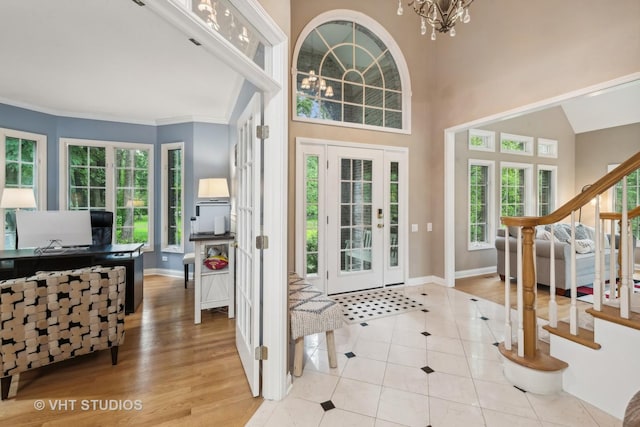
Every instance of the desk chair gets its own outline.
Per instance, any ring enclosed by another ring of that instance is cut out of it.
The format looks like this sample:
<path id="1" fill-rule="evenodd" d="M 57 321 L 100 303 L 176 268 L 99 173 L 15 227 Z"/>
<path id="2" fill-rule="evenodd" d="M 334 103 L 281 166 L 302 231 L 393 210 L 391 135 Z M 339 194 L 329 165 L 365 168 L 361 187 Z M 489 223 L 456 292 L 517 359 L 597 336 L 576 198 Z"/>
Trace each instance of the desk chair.
<path id="1" fill-rule="evenodd" d="M 113 212 L 94 210 L 90 210 L 90 217 L 92 232 L 92 245 L 109 245 L 112 243 L 113 229 Z"/>

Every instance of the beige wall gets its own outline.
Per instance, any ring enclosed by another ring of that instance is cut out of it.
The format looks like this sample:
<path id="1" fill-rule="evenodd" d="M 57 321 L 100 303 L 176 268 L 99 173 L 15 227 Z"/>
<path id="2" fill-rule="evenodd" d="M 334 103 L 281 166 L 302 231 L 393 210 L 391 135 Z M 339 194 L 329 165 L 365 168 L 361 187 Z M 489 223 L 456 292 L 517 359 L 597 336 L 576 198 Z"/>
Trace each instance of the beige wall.
<path id="1" fill-rule="evenodd" d="M 474 2 L 471 7 L 472 21 L 465 25 L 459 25 L 456 38 L 441 35 L 435 43 L 419 35 L 417 19 L 407 7 L 402 18 L 395 15 L 396 4 L 387 0 L 327 0 L 320 2 L 293 0 L 291 6 L 291 51 L 299 33 L 310 19 L 325 11 L 335 9 L 354 9 L 369 15 L 387 29 L 401 48 L 409 65 L 412 82 L 412 115 L 413 131 L 411 135 L 400 135 L 294 122 L 290 121 L 289 238 L 288 265 L 293 269 L 294 245 L 294 202 L 295 138 L 301 136 L 410 147 L 410 203 L 409 222 L 420 224 L 420 233 L 410 233 L 410 277 L 433 275 L 444 277 L 444 130 L 449 127 L 556 96 L 598 83 L 640 71 L 640 0 L 615 0 L 615 12 L 611 11 L 611 3 L 598 0 L 489 0 Z M 426 233 L 426 222 L 433 222 L 433 233 Z M 605 20 L 611 16 L 616 16 L 608 25 Z M 277 0 L 263 0 L 276 5 Z"/>
<path id="2" fill-rule="evenodd" d="M 495 162 L 493 181 L 495 185 L 495 194 L 493 207 L 496 219 L 500 216 L 500 161 L 534 164 L 534 175 L 537 165 L 548 165 L 557 166 L 557 208 L 574 196 L 574 159 L 575 135 L 561 107 L 554 107 L 544 110 L 478 128 L 496 132 L 496 150 L 492 152 L 474 151 L 468 149 L 468 131 L 456 133 L 455 188 L 460 190 L 456 192 L 455 198 L 456 210 L 455 214 L 456 232 L 456 259 L 455 268 L 457 272 L 496 266 L 496 253 L 495 248 L 470 251 L 467 248 L 468 226 L 468 159 L 491 160 Z M 552 158 L 506 154 L 500 153 L 499 146 L 500 132 L 529 136 L 536 138 L 546 138 L 558 141 L 558 158 Z"/>
<path id="3" fill-rule="evenodd" d="M 403 147 L 409 147 L 410 210 L 409 215 L 409 223 L 419 223 L 420 231 L 416 233 L 410 233 L 409 252 L 410 256 L 410 277 L 426 276 L 433 269 L 428 249 L 430 245 L 430 233 L 426 233 L 426 223 L 431 221 L 433 210 L 429 204 L 430 192 L 442 192 L 441 188 L 433 188 L 430 181 L 428 167 L 431 156 L 429 139 L 431 110 L 429 100 L 432 89 L 434 46 L 429 40 L 415 36 L 419 30 L 417 17 L 408 16 L 398 17 L 395 13 L 397 5 L 387 0 L 327 0 L 319 2 L 298 1 L 292 2 L 292 24 L 291 45 L 292 51 L 302 30 L 312 18 L 326 11 L 337 9 L 350 9 L 359 11 L 371 17 L 383 26 L 392 36 L 402 51 L 409 68 L 412 86 L 412 135 L 371 131 L 290 121 L 289 216 L 289 242 L 288 264 L 292 269 L 294 265 L 294 241 L 295 181 L 295 137 L 305 137 Z"/>
<path id="4" fill-rule="evenodd" d="M 436 89 L 432 122 L 430 167 L 431 171 L 429 178 L 432 188 L 441 189 L 444 185 L 444 129 L 573 91 L 578 89 L 640 71 L 640 0 L 617 0 L 613 3 L 593 0 L 536 0 L 493 0 L 475 2 L 471 5 L 472 21 L 458 30 L 455 38 L 441 37 L 437 46 Z M 428 253 L 433 267 L 429 274 L 444 275 L 444 236 L 442 232 L 444 221 L 444 209 L 437 209 L 434 224 L 435 235 Z M 442 191 L 433 191 L 429 206 L 444 206 L 444 196 Z M 609 26 L 605 23 L 607 15 L 616 17 Z M 615 2 L 615 12 L 611 7 Z"/>
<path id="5" fill-rule="evenodd" d="M 291 9 L 290 0 L 258 0 L 261 5 L 263 6 L 266 11 L 287 36 L 290 36 L 291 24 L 291 18 L 290 11 Z"/>

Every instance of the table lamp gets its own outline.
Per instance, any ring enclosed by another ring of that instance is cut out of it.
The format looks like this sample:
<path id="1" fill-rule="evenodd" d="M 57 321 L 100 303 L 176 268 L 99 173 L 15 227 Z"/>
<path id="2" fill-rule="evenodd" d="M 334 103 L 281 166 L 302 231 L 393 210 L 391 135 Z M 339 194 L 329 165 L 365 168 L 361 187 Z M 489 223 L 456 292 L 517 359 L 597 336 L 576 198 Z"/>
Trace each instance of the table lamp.
<path id="1" fill-rule="evenodd" d="M 227 181 L 225 178 L 207 178 L 199 180 L 198 194 L 198 198 L 205 198 L 212 202 L 227 202 L 229 197 L 229 191 Z"/>
<path id="2" fill-rule="evenodd" d="M 36 202 L 33 188 L 4 188 L 0 201 L 0 208 L 5 209 L 14 209 L 18 210 L 22 208 L 36 208 Z M 15 243 L 17 249 L 18 247 L 18 242 L 17 225 L 14 220 L 15 230 Z"/>

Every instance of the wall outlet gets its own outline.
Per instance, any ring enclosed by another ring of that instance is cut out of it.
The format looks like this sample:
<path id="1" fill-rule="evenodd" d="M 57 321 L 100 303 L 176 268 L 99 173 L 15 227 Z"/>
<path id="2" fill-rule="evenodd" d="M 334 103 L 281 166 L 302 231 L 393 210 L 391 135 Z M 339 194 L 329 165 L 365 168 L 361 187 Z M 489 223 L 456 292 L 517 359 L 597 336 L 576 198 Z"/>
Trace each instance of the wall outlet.
<path id="1" fill-rule="evenodd" d="M 411 224 L 411 231 L 414 232 L 418 232 L 418 224 Z"/>
<path id="2" fill-rule="evenodd" d="M 433 230 L 433 228 L 432 223 L 427 223 L 427 230 L 428 232 L 432 232 Z"/>
<path id="3" fill-rule="evenodd" d="M 168 261 L 168 256 L 162 256 L 162 261 L 164 262 Z"/>

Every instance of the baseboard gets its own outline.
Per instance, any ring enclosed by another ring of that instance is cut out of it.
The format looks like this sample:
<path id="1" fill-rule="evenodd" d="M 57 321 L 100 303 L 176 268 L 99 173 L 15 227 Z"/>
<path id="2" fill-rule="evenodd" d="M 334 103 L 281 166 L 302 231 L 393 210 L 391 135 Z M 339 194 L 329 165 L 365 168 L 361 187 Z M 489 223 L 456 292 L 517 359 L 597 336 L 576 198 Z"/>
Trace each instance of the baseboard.
<path id="1" fill-rule="evenodd" d="M 144 275 L 158 275 L 170 277 L 180 278 L 184 278 L 184 271 L 182 270 L 158 269 L 160 268 L 150 268 L 148 269 L 144 269 Z M 190 271 L 190 279 L 192 275 Z"/>
<path id="2" fill-rule="evenodd" d="M 446 286 L 446 282 L 445 282 L 444 278 L 432 275 L 430 276 L 416 277 L 408 279 L 407 284 L 409 286 L 417 286 L 429 283 L 434 283 L 442 286 Z"/>
<path id="3" fill-rule="evenodd" d="M 491 267 L 486 267 L 474 269 L 465 270 L 457 271 L 455 273 L 455 277 L 456 279 L 469 277 L 476 276 L 491 274 L 497 274 L 497 266 L 489 266 Z"/>

